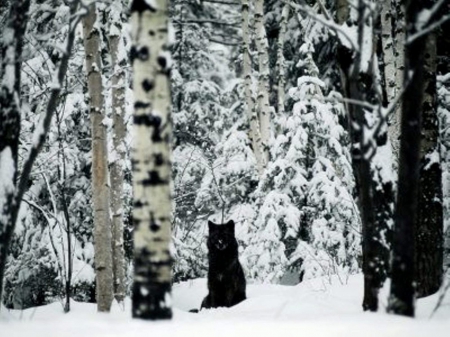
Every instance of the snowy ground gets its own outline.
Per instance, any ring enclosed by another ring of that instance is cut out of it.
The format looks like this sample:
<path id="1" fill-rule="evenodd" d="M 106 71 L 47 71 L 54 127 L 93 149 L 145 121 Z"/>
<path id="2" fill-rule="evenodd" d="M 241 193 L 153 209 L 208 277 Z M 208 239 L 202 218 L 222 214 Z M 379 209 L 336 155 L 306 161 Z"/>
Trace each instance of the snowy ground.
<path id="1" fill-rule="evenodd" d="M 198 308 L 203 297 L 206 293 L 206 279 L 201 279 L 174 285 L 174 320 L 170 322 L 147 322 L 131 319 L 129 300 L 124 310 L 116 305 L 110 314 L 97 314 L 95 304 L 72 303 L 72 311 L 68 314 L 62 313 L 62 304 L 58 303 L 22 311 L 10 311 L 3 308 L 0 313 L 0 337 L 32 336 L 36 337 L 71 336 L 69 337 L 98 336 L 120 337 L 129 336 L 187 337 L 194 336 L 260 337 L 297 336 L 311 337 L 330 336 L 360 337 L 371 336 L 381 337 L 388 336 L 404 337 L 423 336 L 449 336 L 450 326 L 450 294 L 448 294 L 440 308 L 430 317 L 440 296 L 436 295 L 418 301 L 416 319 L 385 314 L 387 286 L 380 297 L 382 308 L 378 314 L 366 313 L 361 311 L 362 288 L 362 275 L 350 277 L 346 283 L 333 278 L 332 285 L 326 278 L 308 281 L 296 286 L 266 285 L 248 285 L 247 290 L 248 299 L 235 307 L 206 310 L 196 314 L 186 312 L 190 309 Z"/>

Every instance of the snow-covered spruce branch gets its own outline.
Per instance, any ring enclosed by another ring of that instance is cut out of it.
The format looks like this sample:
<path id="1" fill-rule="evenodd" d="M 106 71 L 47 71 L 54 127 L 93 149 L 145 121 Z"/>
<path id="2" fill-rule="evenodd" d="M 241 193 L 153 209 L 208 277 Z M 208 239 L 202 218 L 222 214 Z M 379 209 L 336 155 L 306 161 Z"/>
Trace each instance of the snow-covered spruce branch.
<path id="1" fill-rule="evenodd" d="M 330 29 L 338 36 L 340 35 L 348 41 L 351 46 L 352 50 L 357 51 L 359 50 L 357 46 L 353 40 L 341 26 L 331 19 L 327 19 L 328 14 L 323 14 L 323 17 L 312 9 L 310 6 L 297 4 L 291 1 L 287 0 L 279 0 L 282 2 L 290 6 L 298 13 L 303 13 L 309 16 L 313 19 L 322 24 Z"/>
<path id="2" fill-rule="evenodd" d="M 67 39 L 67 43 L 58 68 L 56 76 L 56 83 L 51 89 L 50 98 L 46 108 L 42 113 L 38 126 L 33 135 L 33 144 L 29 151 L 28 157 L 25 161 L 16 193 L 16 201 L 19 205 L 27 186 L 29 176 L 33 165 L 46 139 L 46 136 L 50 127 L 51 120 L 55 110 L 56 110 L 61 90 L 67 70 L 71 52 L 75 38 L 75 30 L 82 17 L 83 12 L 76 13 L 80 1 L 76 0 L 70 3 L 70 8 L 71 20 L 69 23 L 70 27 Z"/>

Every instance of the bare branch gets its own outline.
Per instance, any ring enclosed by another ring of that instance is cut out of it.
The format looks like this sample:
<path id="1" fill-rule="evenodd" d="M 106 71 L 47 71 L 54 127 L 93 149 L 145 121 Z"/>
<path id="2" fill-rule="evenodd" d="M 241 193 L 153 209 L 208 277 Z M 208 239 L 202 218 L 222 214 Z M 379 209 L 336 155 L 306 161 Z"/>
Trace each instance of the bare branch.
<path id="1" fill-rule="evenodd" d="M 328 12 L 322 16 L 324 16 L 322 19 L 321 15 L 312 10 L 311 7 L 297 4 L 287 0 L 280 0 L 284 3 L 290 5 L 296 12 L 300 12 L 304 13 L 309 16 L 313 19 L 327 27 L 333 31 L 337 36 L 341 35 L 350 43 L 352 50 L 357 52 L 358 49 L 354 42 L 344 29 L 338 24 L 334 20 L 330 20 L 325 17 L 329 15 Z"/>
<path id="2" fill-rule="evenodd" d="M 416 33 L 407 38 L 406 44 L 410 44 L 411 43 L 417 39 L 425 35 L 426 35 L 446 22 L 450 20 L 450 14 L 443 16 L 441 19 L 434 23 L 424 28 Z"/>
<path id="3" fill-rule="evenodd" d="M 211 42 L 220 44 L 230 46 L 240 46 L 241 44 L 241 42 L 234 42 L 222 40 L 219 40 L 212 37 L 209 37 L 209 41 Z"/>
<path id="4" fill-rule="evenodd" d="M 26 189 L 33 164 L 45 141 L 50 125 L 53 114 L 57 107 L 63 82 L 67 71 L 69 60 L 75 37 L 75 29 L 81 18 L 81 16 L 75 14 L 80 1 L 74 1 L 70 4 L 71 20 L 69 24 L 71 28 L 68 33 L 66 49 L 63 54 L 57 73 L 56 83 L 51 90 L 50 98 L 46 109 L 41 116 L 40 125 L 35 131 L 33 138 L 36 142 L 32 145 L 27 158 L 24 164 L 17 190 L 16 199 L 17 204 L 20 204 L 20 202 Z"/>

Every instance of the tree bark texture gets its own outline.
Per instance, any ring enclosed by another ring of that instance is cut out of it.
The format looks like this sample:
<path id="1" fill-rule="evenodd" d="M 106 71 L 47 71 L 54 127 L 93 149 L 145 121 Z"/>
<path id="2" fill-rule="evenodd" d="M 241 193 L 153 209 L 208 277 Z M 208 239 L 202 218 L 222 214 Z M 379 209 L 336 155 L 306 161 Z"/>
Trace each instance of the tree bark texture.
<path id="1" fill-rule="evenodd" d="M 263 146 L 261 137 L 260 124 L 256 109 L 256 104 L 253 93 L 252 86 L 252 68 L 250 44 L 251 22 L 249 19 L 249 0 L 242 0 L 242 30 L 243 40 L 242 44 L 243 66 L 243 70 L 245 94 L 245 108 L 247 113 L 249 124 L 249 135 L 256 161 L 257 169 L 260 176 L 262 174 L 266 164 L 263 151 Z"/>
<path id="2" fill-rule="evenodd" d="M 106 127 L 103 122 L 105 117 L 103 95 L 103 89 L 101 73 L 100 46 L 100 32 L 96 20 L 97 16 L 95 3 L 91 3 L 88 13 L 83 19 L 83 28 L 86 59 L 86 68 L 90 101 L 91 130 L 92 134 L 92 180 L 94 219 L 94 258 L 96 274 L 96 289 L 97 309 L 101 312 L 109 312 L 113 297 L 112 249 L 111 242 L 111 227 L 109 207 L 109 195 L 107 143 Z"/>
<path id="3" fill-rule="evenodd" d="M 29 18 L 28 13 L 30 4 L 30 0 L 18 0 L 12 2 L 6 24 L 2 32 L 1 47 L 1 59 L 0 114 L 0 171 L 2 176 L 0 180 L 0 303 L 2 298 L 3 280 L 10 240 L 13 234 L 20 204 L 16 198 L 17 190 L 16 180 L 17 182 L 18 154 L 20 127 L 20 94 L 22 54 L 24 35 Z"/>
<path id="4" fill-rule="evenodd" d="M 381 178 L 378 166 L 371 162 L 377 152 L 377 146 L 385 146 L 386 140 L 378 135 L 373 136 L 366 119 L 366 114 L 374 113 L 357 104 L 348 104 L 347 108 L 349 112 L 349 130 L 353 146 L 352 153 L 352 161 L 356 179 L 362 224 L 362 243 L 363 259 L 364 289 L 363 310 L 378 311 L 378 294 L 387 276 L 389 256 L 389 249 L 386 241 L 389 231 L 388 223 L 392 222 L 393 192 L 392 182 L 385 181 Z M 344 92 L 353 100 L 368 102 L 378 105 L 382 104 L 376 92 L 373 73 L 373 65 L 363 68 L 361 64 L 364 30 L 369 28 L 363 18 L 366 14 L 367 9 L 364 1 L 358 1 L 358 42 L 359 50 L 355 51 L 347 49 L 344 45 L 339 45 L 337 57 L 340 65 Z M 344 13 L 337 12 L 337 17 L 341 23 L 348 21 L 349 10 L 341 4 L 340 8 Z"/>
<path id="5" fill-rule="evenodd" d="M 171 61 L 169 51 L 167 30 L 168 24 L 167 2 L 163 0 L 150 2 L 143 0 L 134 0 L 131 5 L 132 39 L 133 43 L 131 54 L 133 69 L 133 86 L 135 95 L 134 130 L 134 144 L 132 152 L 134 200 L 133 205 L 134 245 L 134 275 L 132 311 L 133 317 L 145 319 L 168 319 L 172 318 L 171 301 L 171 271 L 172 259 L 169 248 L 171 237 L 171 161 L 170 146 L 172 130 L 170 114 L 170 87 L 169 74 Z"/>
<path id="6" fill-rule="evenodd" d="M 418 298 L 430 295 L 438 291 L 441 285 L 443 273 L 443 230 L 442 175 L 439 140 L 439 126 L 437 114 L 436 69 L 437 64 L 436 37 L 435 32 L 427 35 L 424 59 L 424 93 L 422 107 L 423 118 L 422 125 L 422 139 L 420 151 L 420 173 L 417 229 L 415 233 L 415 242 L 416 248 L 415 252 L 416 294 Z"/>
<path id="7" fill-rule="evenodd" d="M 421 127 L 424 81 L 424 67 L 426 43 L 426 37 L 422 36 L 407 44 L 405 52 L 405 76 L 404 80 L 407 85 L 402 104 L 401 137 L 397 205 L 395 219 L 395 225 L 393 243 L 392 279 L 388 311 L 398 315 L 414 316 L 414 270 L 415 232 L 417 225 L 417 215 L 419 184 L 420 155 Z M 418 28 L 416 24 L 417 16 L 424 8 L 424 0 L 407 0 L 405 2 L 406 37 L 411 36 L 416 33 Z"/>
<path id="8" fill-rule="evenodd" d="M 382 31 L 381 38 L 384 67 L 384 79 L 387 103 L 388 105 L 391 104 L 400 93 L 402 89 L 403 81 L 401 77 L 403 74 L 403 69 L 399 69 L 400 65 L 396 64 L 402 62 L 403 54 L 399 59 L 397 51 L 404 42 L 403 40 L 398 40 L 394 35 L 394 23 L 393 16 L 395 9 L 393 6 L 392 0 L 384 0 L 381 6 L 381 27 Z M 395 161 L 394 165 L 397 167 L 399 149 L 400 129 L 400 117 L 401 105 L 398 104 L 389 119 L 388 133 Z M 400 38 L 405 36 L 401 34 Z"/>
<path id="9" fill-rule="evenodd" d="M 110 181 L 111 179 L 111 201 L 112 223 L 112 245 L 113 263 L 114 297 L 119 302 L 123 302 L 126 293 L 125 282 L 125 264 L 123 222 L 123 198 L 124 166 L 126 155 L 126 146 L 125 142 L 126 130 L 126 125 L 124 120 L 125 114 L 125 89 L 126 79 L 125 68 L 128 62 L 124 53 L 120 53 L 124 48 L 122 32 L 123 26 L 124 7 L 121 0 L 116 0 L 114 4 L 114 11 L 110 10 L 110 21 L 111 25 L 109 39 L 110 51 L 112 62 L 113 72 L 111 81 L 112 91 L 113 148 L 115 155 L 114 161 L 111 164 Z"/>
<path id="10" fill-rule="evenodd" d="M 279 38 L 278 36 L 277 54 L 278 80 L 277 96 L 278 96 L 277 102 L 278 104 L 278 114 L 283 116 L 284 112 L 285 97 L 286 69 L 286 65 L 284 55 L 284 42 L 290 8 L 289 4 L 285 4 L 282 10 L 280 25 Z"/>
<path id="11" fill-rule="evenodd" d="M 259 68 L 258 88 L 257 99 L 257 110 L 260 126 L 261 137 L 264 157 L 265 166 L 268 162 L 269 158 L 269 143 L 271 131 L 270 125 L 271 113 L 271 108 L 269 102 L 269 67 L 268 44 L 265 27 L 264 26 L 264 0 L 255 0 L 255 20 L 256 40 L 256 44 L 258 56 Z"/>

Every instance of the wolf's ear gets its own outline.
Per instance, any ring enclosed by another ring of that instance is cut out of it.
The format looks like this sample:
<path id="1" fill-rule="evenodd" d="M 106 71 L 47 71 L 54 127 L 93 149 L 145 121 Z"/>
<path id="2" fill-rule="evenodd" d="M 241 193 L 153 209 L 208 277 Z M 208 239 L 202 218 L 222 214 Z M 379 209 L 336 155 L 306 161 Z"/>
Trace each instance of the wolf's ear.
<path id="1" fill-rule="evenodd" d="M 226 224 L 226 226 L 233 230 L 233 232 L 235 228 L 235 224 L 233 220 L 229 220 Z"/>
<path id="2" fill-rule="evenodd" d="M 213 223 L 214 222 L 208 221 L 208 229 L 211 231 L 214 227 L 215 226 L 217 225 Z"/>

